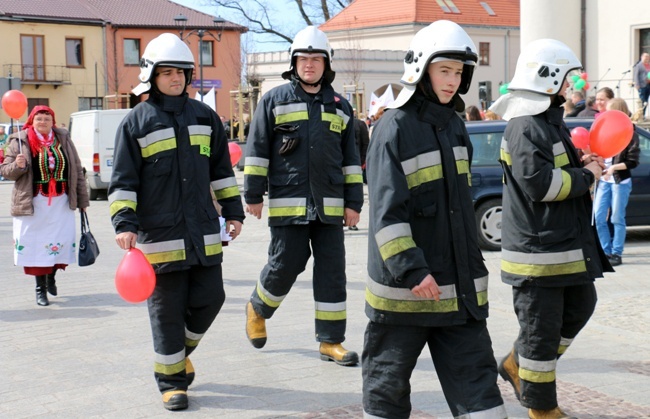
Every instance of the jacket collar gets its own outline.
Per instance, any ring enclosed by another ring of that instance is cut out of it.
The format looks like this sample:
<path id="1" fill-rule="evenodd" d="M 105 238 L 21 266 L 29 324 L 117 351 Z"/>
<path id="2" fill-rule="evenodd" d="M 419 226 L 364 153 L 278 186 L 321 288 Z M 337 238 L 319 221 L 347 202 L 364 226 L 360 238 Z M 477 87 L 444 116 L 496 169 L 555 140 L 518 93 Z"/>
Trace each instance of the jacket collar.
<path id="1" fill-rule="evenodd" d="M 451 120 L 456 114 L 452 104 L 447 106 L 439 104 L 427 99 L 418 91 L 415 94 L 411 100 L 416 108 L 418 115 L 418 119 L 423 122 L 427 123 L 439 128 L 446 128 Z"/>
<path id="2" fill-rule="evenodd" d="M 159 92 L 152 90 L 150 93 L 150 100 L 154 103 L 158 105 L 163 111 L 168 112 L 177 113 L 181 113 L 188 99 L 188 94 L 184 93 L 178 96 L 171 96 L 165 95 Z"/>
<path id="3" fill-rule="evenodd" d="M 311 102 L 314 98 L 318 98 L 324 105 L 329 104 L 334 102 L 334 91 L 332 87 L 328 83 L 323 83 L 319 92 L 314 95 L 311 95 L 305 92 L 297 79 L 292 79 L 291 84 L 293 88 L 294 94 L 303 101 L 307 102 Z"/>

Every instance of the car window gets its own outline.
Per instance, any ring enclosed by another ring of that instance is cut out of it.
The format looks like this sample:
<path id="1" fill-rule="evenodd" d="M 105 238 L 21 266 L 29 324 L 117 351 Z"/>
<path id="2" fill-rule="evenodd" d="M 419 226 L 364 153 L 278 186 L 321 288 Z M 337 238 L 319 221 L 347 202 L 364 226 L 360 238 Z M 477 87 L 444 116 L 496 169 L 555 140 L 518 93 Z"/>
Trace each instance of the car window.
<path id="1" fill-rule="evenodd" d="M 495 132 L 491 133 L 482 133 L 470 134 L 470 137 L 473 147 L 472 167 L 494 166 L 499 165 L 500 146 L 503 135 L 503 132 Z"/>

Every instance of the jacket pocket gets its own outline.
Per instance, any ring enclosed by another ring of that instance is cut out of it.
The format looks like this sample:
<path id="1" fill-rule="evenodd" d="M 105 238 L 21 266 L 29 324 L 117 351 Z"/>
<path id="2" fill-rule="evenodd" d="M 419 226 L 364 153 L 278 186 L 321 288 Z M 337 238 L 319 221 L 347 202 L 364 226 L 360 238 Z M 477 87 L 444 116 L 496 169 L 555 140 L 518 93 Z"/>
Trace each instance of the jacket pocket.
<path id="1" fill-rule="evenodd" d="M 341 173 L 331 173 L 329 177 L 330 177 L 330 183 L 335 185 L 339 185 L 344 184 L 345 180 L 345 178 L 343 174 Z"/>
<path id="2" fill-rule="evenodd" d="M 546 245 L 549 244 L 559 243 L 567 241 L 573 241 L 578 237 L 579 233 L 577 227 L 568 227 L 568 228 L 548 230 L 539 231 L 538 236 L 539 242 Z"/>
<path id="3" fill-rule="evenodd" d="M 171 227 L 175 225 L 174 215 L 171 211 L 167 213 L 164 213 L 148 215 L 139 215 L 138 219 L 142 230 L 147 230 L 163 228 Z"/>
<path id="4" fill-rule="evenodd" d="M 269 183 L 274 186 L 283 186 L 298 185 L 301 183 L 300 178 L 298 173 L 294 173 L 292 174 L 285 174 L 275 175 L 269 176 Z"/>

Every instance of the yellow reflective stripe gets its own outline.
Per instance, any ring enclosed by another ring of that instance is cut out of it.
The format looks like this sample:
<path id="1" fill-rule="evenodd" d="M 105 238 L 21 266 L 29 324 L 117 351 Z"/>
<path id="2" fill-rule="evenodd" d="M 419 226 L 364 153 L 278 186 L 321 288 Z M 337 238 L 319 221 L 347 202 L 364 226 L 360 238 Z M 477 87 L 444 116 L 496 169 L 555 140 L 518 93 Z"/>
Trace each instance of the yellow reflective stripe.
<path id="1" fill-rule="evenodd" d="M 585 272 L 587 271 L 585 262 L 581 261 L 561 264 L 549 265 L 521 264 L 502 260 L 501 265 L 502 271 L 521 276 L 532 276 L 536 277 L 551 276 L 570 274 Z"/>
<path id="2" fill-rule="evenodd" d="M 477 297 L 478 305 L 480 306 L 484 305 L 488 303 L 488 283 L 489 277 L 487 274 L 486 276 L 474 279 L 474 283 L 477 293 Z"/>
<path id="3" fill-rule="evenodd" d="M 554 167 L 557 168 L 565 166 L 569 164 L 569 159 L 567 153 L 562 154 L 554 157 Z"/>
<path id="4" fill-rule="evenodd" d="M 152 264 L 157 264 L 185 260 L 186 256 L 185 250 L 180 250 L 176 251 L 163 252 L 146 254 L 145 255 L 148 261 Z"/>
<path id="5" fill-rule="evenodd" d="M 333 114 L 326 112 L 322 112 L 321 116 L 323 121 L 330 122 L 330 130 L 340 133 L 342 131 L 346 128 L 345 122 L 341 116 Z"/>
<path id="6" fill-rule="evenodd" d="M 259 298 L 267 305 L 273 308 L 279 307 L 286 295 L 279 297 L 273 295 L 264 288 L 259 280 L 258 280 L 256 288 L 256 292 Z"/>
<path id="7" fill-rule="evenodd" d="M 185 345 L 187 346 L 196 347 L 204 335 L 204 334 L 193 333 L 186 328 L 185 331 Z"/>
<path id="8" fill-rule="evenodd" d="M 207 245 L 206 243 L 205 248 L 205 252 L 206 256 L 211 256 L 216 255 L 222 253 L 222 244 L 220 241 L 219 243 Z"/>
<path id="9" fill-rule="evenodd" d="M 355 174 L 356 175 L 346 175 L 344 176 L 344 180 L 345 184 L 350 184 L 363 183 L 363 177 L 360 173 L 359 175 Z"/>
<path id="10" fill-rule="evenodd" d="M 573 341 L 573 339 L 566 338 L 562 337 L 560 341 L 560 344 L 558 348 L 558 354 L 560 355 L 564 354 Z"/>
<path id="11" fill-rule="evenodd" d="M 154 372 L 161 374 L 168 375 L 172 375 L 177 374 L 185 370 L 185 359 L 177 363 L 169 365 L 162 364 L 155 362 L 154 365 Z"/>
<path id="12" fill-rule="evenodd" d="M 458 311 L 458 303 L 457 298 L 446 300 L 435 301 L 434 299 L 428 300 L 415 301 L 411 300 L 394 300 L 381 297 L 374 294 L 366 287 L 365 297 L 368 304 L 375 309 L 385 311 L 404 313 L 446 313 Z"/>
<path id="13" fill-rule="evenodd" d="M 268 168 L 255 166 L 245 166 L 244 169 L 244 174 L 246 175 L 250 175 L 261 176 L 266 177 L 268 174 Z"/>
<path id="14" fill-rule="evenodd" d="M 418 186 L 424 183 L 433 181 L 438 180 L 443 178 L 442 168 L 441 164 L 436 166 L 430 167 L 422 169 L 406 177 L 409 190 Z"/>
<path id="15" fill-rule="evenodd" d="M 572 184 L 572 179 L 571 177 L 566 171 L 562 170 L 562 186 L 560 191 L 556 198 L 557 201 L 560 201 L 566 199 L 569 194 L 571 190 Z"/>
<path id="16" fill-rule="evenodd" d="M 247 175 L 254 175 L 266 177 L 268 173 L 269 159 L 262 158 L 258 157 L 246 157 L 245 161 L 244 174 Z"/>
<path id="17" fill-rule="evenodd" d="M 292 216 L 302 216 L 306 215 L 306 198 L 277 198 L 275 199 L 269 199 L 269 208 L 268 213 L 269 217 Z"/>
<path id="18" fill-rule="evenodd" d="M 330 303 L 316 302 L 315 318 L 318 320 L 336 321 L 341 320 L 346 320 L 346 306 L 345 302 L 339 303 Z"/>
<path id="19" fill-rule="evenodd" d="M 391 241 L 380 247 L 379 250 L 383 260 L 385 261 L 389 258 L 407 250 L 417 247 L 414 241 L 411 237 L 403 237 Z"/>
<path id="20" fill-rule="evenodd" d="M 236 185 L 232 187 L 220 190 L 216 190 L 214 191 L 215 195 L 218 200 L 223 199 L 241 195 L 240 194 L 239 189 Z"/>
<path id="21" fill-rule="evenodd" d="M 556 376 L 555 371 L 547 372 L 540 372 L 527 370 L 520 367 L 518 373 L 520 378 L 523 380 L 534 383 L 551 383 L 555 381 Z"/>
<path id="22" fill-rule="evenodd" d="M 146 158 L 160 152 L 176 148 L 176 142 L 175 133 L 173 128 L 166 128 L 151 133 L 142 138 L 137 139 L 138 142 L 141 148 L 141 153 L 144 158 Z"/>
<path id="23" fill-rule="evenodd" d="M 561 252 L 531 253 L 525 253 L 502 249 L 502 254 L 501 269 L 505 272 L 523 276 L 532 276 L 539 277 L 579 273 L 587 271 L 583 253 L 581 249 L 577 249 Z"/>
<path id="24" fill-rule="evenodd" d="M 456 161 L 457 172 L 459 175 L 464 174 L 469 174 L 469 162 L 465 160 L 463 161 Z"/>
<path id="25" fill-rule="evenodd" d="M 115 201 L 111 203 L 109 208 L 111 217 L 115 215 L 117 213 L 124 208 L 130 208 L 134 211 L 136 211 L 137 203 L 133 201 L 121 200 L 119 201 Z"/>
<path id="26" fill-rule="evenodd" d="M 329 198 L 325 197 L 323 200 L 323 210 L 325 215 L 332 216 L 344 216 L 344 200 L 340 198 Z"/>
<path id="27" fill-rule="evenodd" d="M 150 263 L 154 264 L 184 260 L 185 260 L 186 256 L 183 239 L 178 239 L 162 242 L 148 243 L 142 244 L 141 242 L 138 246 L 146 256 Z"/>
<path id="28" fill-rule="evenodd" d="M 512 166 L 512 160 L 511 155 L 507 152 L 505 150 L 501 149 L 500 152 L 500 160 L 504 162 L 509 166 Z"/>
<path id="29" fill-rule="evenodd" d="M 210 137 L 203 135 L 190 135 L 190 145 L 199 147 L 199 154 L 209 157 L 211 152 L 210 141 Z"/>
<path id="30" fill-rule="evenodd" d="M 301 112 L 296 112 L 278 115 L 275 118 L 275 124 L 278 125 L 285 123 L 307 120 L 309 119 L 307 111 L 299 111 Z"/>
<path id="31" fill-rule="evenodd" d="M 174 354 L 166 355 L 156 353 L 154 361 L 154 371 L 158 373 L 169 375 L 177 374 L 185 369 L 185 350 L 184 350 L 178 352 Z"/>

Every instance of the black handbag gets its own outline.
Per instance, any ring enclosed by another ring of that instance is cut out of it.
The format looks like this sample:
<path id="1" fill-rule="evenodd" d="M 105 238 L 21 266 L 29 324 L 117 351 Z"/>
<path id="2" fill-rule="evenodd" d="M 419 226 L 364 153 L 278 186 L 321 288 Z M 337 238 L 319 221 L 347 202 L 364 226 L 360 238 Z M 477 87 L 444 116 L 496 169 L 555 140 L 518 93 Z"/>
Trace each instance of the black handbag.
<path id="1" fill-rule="evenodd" d="M 86 212 L 81 212 L 81 235 L 79 243 L 78 264 L 80 266 L 88 266 L 94 264 L 100 252 L 98 245 L 93 235 L 90 230 L 88 219 Z"/>

